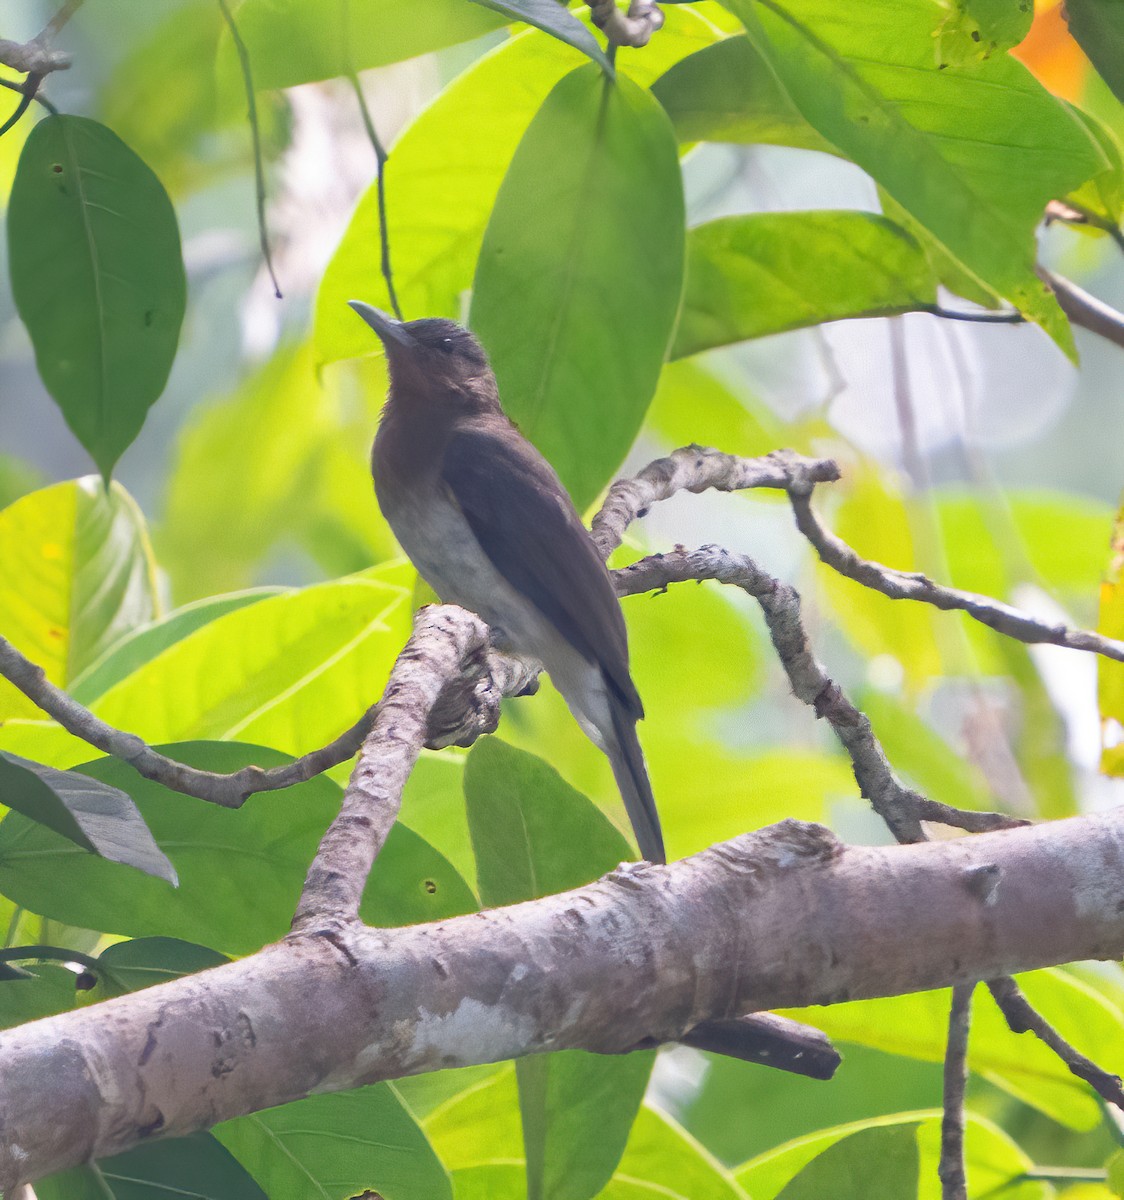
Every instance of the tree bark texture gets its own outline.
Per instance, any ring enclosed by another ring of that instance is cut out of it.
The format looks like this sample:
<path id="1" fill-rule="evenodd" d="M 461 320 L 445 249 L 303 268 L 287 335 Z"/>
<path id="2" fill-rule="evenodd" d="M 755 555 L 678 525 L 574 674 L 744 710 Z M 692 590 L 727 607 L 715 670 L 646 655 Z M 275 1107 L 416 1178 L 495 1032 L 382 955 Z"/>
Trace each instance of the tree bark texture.
<path id="1" fill-rule="evenodd" d="M 0 1033 L 0 1190 L 95 1157 L 118 1153 L 149 1137 L 183 1134 L 313 1093 L 339 1090 L 406 1075 L 571 1047 L 614 1054 L 679 1038 L 701 1021 L 778 1007 L 819 1005 L 969 982 L 1074 960 L 1124 956 L 1124 816 L 1113 813 L 940 842 L 890 847 L 843 847 L 826 828 L 791 821 L 734 839 L 667 867 L 628 863 L 592 885 L 557 896 L 423 926 L 378 931 L 355 924 L 312 926 L 239 962 Z"/>

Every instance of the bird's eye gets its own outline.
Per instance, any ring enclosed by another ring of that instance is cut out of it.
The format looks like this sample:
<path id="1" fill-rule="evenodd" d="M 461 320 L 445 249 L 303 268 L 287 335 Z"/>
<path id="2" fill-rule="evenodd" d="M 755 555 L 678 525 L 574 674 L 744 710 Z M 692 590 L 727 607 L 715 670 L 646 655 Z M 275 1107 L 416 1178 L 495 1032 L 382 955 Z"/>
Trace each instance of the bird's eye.
<path id="1" fill-rule="evenodd" d="M 444 337 L 441 342 L 442 349 L 447 350 L 451 349 L 453 345 L 453 339 L 450 337 Z"/>

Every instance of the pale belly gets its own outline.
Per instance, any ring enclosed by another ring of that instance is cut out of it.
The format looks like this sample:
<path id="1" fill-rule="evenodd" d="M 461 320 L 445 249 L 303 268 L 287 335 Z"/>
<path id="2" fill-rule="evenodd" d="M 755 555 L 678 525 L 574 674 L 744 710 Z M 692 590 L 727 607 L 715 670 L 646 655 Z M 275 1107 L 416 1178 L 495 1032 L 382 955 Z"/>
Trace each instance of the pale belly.
<path id="1" fill-rule="evenodd" d="M 434 499 L 426 505 L 401 505 L 384 513 L 404 551 L 424 578 L 443 601 L 469 609 L 484 619 L 497 634 L 499 643 L 518 654 L 538 659 L 590 738 L 604 749 L 602 730 L 612 728 L 602 671 L 560 636 L 551 622 L 524 596 L 515 590 L 490 562 L 460 510 L 444 499 Z"/>

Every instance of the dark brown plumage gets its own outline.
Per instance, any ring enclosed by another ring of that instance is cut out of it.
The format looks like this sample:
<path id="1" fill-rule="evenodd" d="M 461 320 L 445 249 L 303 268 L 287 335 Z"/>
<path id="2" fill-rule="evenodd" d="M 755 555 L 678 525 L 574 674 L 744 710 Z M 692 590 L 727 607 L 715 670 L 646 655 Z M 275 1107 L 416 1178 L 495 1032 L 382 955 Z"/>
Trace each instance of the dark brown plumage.
<path id="1" fill-rule="evenodd" d="M 358 301 L 351 305 L 379 336 L 387 348 L 391 385 L 372 453 L 372 469 L 380 507 L 407 555 L 441 599 L 473 610 L 492 626 L 501 644 L 540 660 L 586 733 L 608 756 L 643 855 L 650 861 L 665 862 L 662 834 L 635 727 L 644 710 L 630 675 L 625 624 L 609 575 L 561 482 L 551 466 L 504 414 L 486 354 L 470 332 L 442 318 L 401 323 Z"/>

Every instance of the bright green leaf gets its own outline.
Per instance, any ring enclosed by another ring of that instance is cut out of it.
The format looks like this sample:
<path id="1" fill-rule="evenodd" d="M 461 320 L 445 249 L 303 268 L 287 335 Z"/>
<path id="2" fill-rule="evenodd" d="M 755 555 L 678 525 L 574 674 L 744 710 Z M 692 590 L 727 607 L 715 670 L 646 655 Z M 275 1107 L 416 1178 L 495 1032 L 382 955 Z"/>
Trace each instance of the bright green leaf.
<path id="1" fill-rule="evenodd" d="M 652 91 L 668 113 L 681 144 L 699 141 L 782 145 L 838 153 L 803 118 L 768 66 L 746 36 L 731 37 L 695 52 L 672 67 L 652 85 Z"/>
<path id="2" fill-rule="evenodd" d="M 394 284 L 407 317 L 440 316 L 460 319 L 488 220 L 507 167 L 527 126 L 557 81 L 583 61 L 579 51 L 537 31 L 527 31 L 482 58 L 445 89 L 407 129 L 392 148 L 386 176 L 389 199 L 388 229 L 394 255 Z M 376 187 L 372 185 L 360 200 L 347 229 L 322 278 L 315 309 L 314 346 L 321 362 L 373 354 L 378 348 L 372 334 L 346 307 L 348 299 L 359 298 L 389 309 L 390 304 L 380 270 Z M 645 87 L 675 62 L 722 37 L 714 22 L 686 8 L 669 8 L 658 36 L 642 49 L 618 53 L 617 70 Z M 434 187 L 434 179 L 456 179 L 456 188 Z"/>
<path id="3" fill-rule="evenodd" d="M 933 50 L 934 5 L 928 0 L 881 0 L 849 12 L 843 21 L 833 0 L 729 0 L 759 53 L 768 61 L 800 112 L 820 134 L 865 170 L 938 239 L 979 283 L 1005 297 L 1073 355 L 1072 335 L 1056 301 L 1036 276 L 1034 230 L 1049 199 L 1064 194 L 1104 168 L 1103 156 L 1082 125 L 1011 57 L 1000 54 L 978 63 L 955 65 L 938 62 Z"/>
<path id="4" fill-rule="evenodd" d="M 160 1140 L 138 1146 L 131 1151 L 35 1181 L 35 1189 L 38 1200 L 166 1200 L 170 1194 L 202 1200 L 268 1200 L 267 1195 L 211 1133 L 197 1133 L 185 1137 Z"/>
<path id="5" fill-rule="evenodd" d="M 249 953 L 286 934 L 306 873 L 326 826 L 339 810 L 340 789 L 323 775 L 286 790 L 254 795 L 238 810 L 227 809 L 172 792 L 138 776 L 117 759 L 103 759 L 84 765 L 83 772 L 129 792 L 160 846 L 175 863 L 181 882 L 177 891 L 160 881 L 85 853 L 66 840 L 14 813 L 0 823 L 0 890 L 30 910 L 69 923 L 132 936 L 174 936 L 233 954 Z M 381 853 L 361 910 L 367 923 L 385 925 L 419 923 L 476 909 L 475 898 L 447 861 L 410 830 L 396 825 Z M 171 757 L 208 770 L 230 772 L 254 763 L 269 768 L 290 760 L 265 748 L 233 743 L 204 743 L 163 748 Z"/>
<path id="6" fill-rule="evenodd" d="M 159 849 L 132 800 L 126 792 L 74 772 L 59 770 L 0 751 L 0 803 L 59 835 L 83 850 L 134 868 L 176 885 L 176 872 L 164 853 Z"/>
<path id="7" fill-rule="evenodd" d="M 954 66 L 969 65 L 1016 46 L 1029 32 L 1034 16 L 1034 0 L 937 0 L 946 15 L 935 26 L 937 60 Z"/>
<path id="8" fill-rule="evenodd" d="M 222 1123 L 214 1129 L 215 1136 L 253 1176 L 271 1198 L 313 1196 L 326 1200 L 341 1200 L 371 1190 L 390 1200 L 452 1200 L 452 1188 L 447 1174 L 422 1131 L 391 1085 L 383 1083 L 344 1093 L 319 1095 Z"/>
<path id="9" fill-rule="evenodd" d="M 906 231 L 882 217 L 870 213 L 824 211 L 728 217 L 692 229 L 688 235 L 685 294 L 672 354 L 676 359 L 718 346 L 839 319 L 895 315 L 935 304 L 937 283 L 923 249 Z"/>
<path id="10" fill-rule="evenodd" d="M 257 588 L 197 601 L 179 608 L 161 620 L 142 626 L 121 639 L 74 679 L 68 690 L 75 700 L 88 706 L 101 695 L 164 650 L 205 625 L 227 613 L 284 593 L 283 588 Z"/>
<path id="11" fill-rule="evenodd" d="M 576 48 L 600 65 L 611 75 L 613 70 L 604 52 L 590 31 L 556 0 L 475 0 L 473 1 L 510 19 L 527 23 Z"/>
<path id="12" fill-rule="evenodd" d="M 8 208 L 9 266 L 15 303 L 34 344 L 40 375 L 76 435 L 107 478 L 117 460 L 138 434 L 149 409 L 162 393 L 175 355 L 187 295 L 176 216 L 164 188 L 148 166 L 108 128 L 91 119 L 73 116 L 50 116 L 37 125 L 25 143 Z"/>
<path id="13" fill-rule="evenodd" d="M 394 0 L 245 0 L 234 12 L 239 31 L 248 51 L 256 90 L 285 88 L 400 61 L 478 37 L 503 25 L 505 18 L 459 0 L 418 0 L 406 7 Z M 230 36 L 223 36 L 218 57 L 220 77 L 238 69 Z"/>
<path id="14" fill-rule="evenodd" d="M 100 697 L 93 710 L 115 727 L 130 729 L 149 742 L 203 738 L 257 740 L 292 754 L 304 753 L 330 742 L 375 702 L 410 629 L 410 596 L 404 589 L 378 580 L 355 577 L 282 594 L 225 614 L 168 647 Z"/>
<path id="15" fill-rule="evenodd" d="M 34 491 L 0 512 L 0 560 L 12 585 L 0 591 L 0 632 L 20 651 L 44 669 L 48 681 L 65 688 L 111 646 L 137 626 L 150 622 L 157 614 L 155 571 L 143 518 L 127 493 L 115 483 L 107 493 L 94 476 Z M 6 681 L 0 680 L 0 720 L 16 717 L 42 718 L 41 711 Z"/>
<path id="16" fill-rule="evenodd" d="M 935 1200 L 941 1117 L 938 1109 L 892 1114 L 822 1130 L 772 1149 L 738 1169 L 737 1178 L 756 1200 L 827 1195 L 839 1200 L 876 1195 L 911 1200 L 919 1196 Z M 1001 1192 L 1013 1200 L 1045 1200 L 1049 1190 L 1038 1182 L 1013 1187 L 1013 1182 L 1033 1164 L 999 1128 L 969 1113 L 966 1120 L 965 1157 L 973 1195 L 980 1196 Z M 825 1173 L 832 1183 L 820 1193 L 813 1190 Z"/>
<path id="17" fill-rule="evenodd" d="M 1091 1130 L 1102 1116 L 1096 1096 L 1048 1049 L 1030 1034 L 1013 1035 L 984 988 L 979 988 L 973 1004 L 973 1035 L 969 1051 L 969 1068 L 1071 1129 Z M 930 1062 L 942 1061 L 947 1033 L 948 991 L 934 991 L 899 997 L 846 1003 L 816 1009 L 811 1019 L 834 1040 L 855 1043 Z M 1124 1016 L 1113 1004 L 1073 976 L 1061 970 L 1045 970 L 1019 977 L 1020 984 L 1034 1008 L 1079 1050 L 1114 1072 L 1124 1063 Z"/>
<path id="18" fill-rule="evenodd" d="M 682 284 L 683 196 L 675 140 L 667 118 L 650 94 L 622 76 L 613 84 L 592 66 L 568 74 L 548 97 L 521 142 L 502 185 L 482 245 L 474 285 L 471 325 L 489 351 L 507 413 L 552 463 L 580 509 L 596 496 L 631 445 L 654 393 L 679 304 Z"/>
<path id="19" fill-rule="evenodd" d="M 907 1198 L 916 1193 L 919 1177 L 919 1166 L 915 1127 L 907 1124 L 871 1127 L 827 1146 L 789 1181 L 778 1194 L 778 1200 L 820 1200 L 829 1193 L 834 1200 L 864 1200 L 871 1195 Z"/>
<path id="20" fill-rule="evenodd" d="M 165 519 L 157 540 L 162 564 L 171 572 L 177 598 L 191 598 L 244 588 L 255 581 L 262 559 L 277 549 L 305 548 L 330 575 L 348 574 L 392 553 L 395 544 L 375 502 L 366 454 L 387 384 L 383 360 L 345 365 L 317 374 L 307 345 L 284 346 L 229 394 L 195 412 L 180 434 L 175 464 L 169 479 Z"/>

